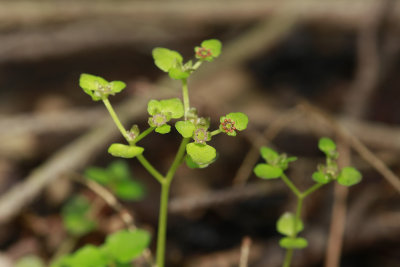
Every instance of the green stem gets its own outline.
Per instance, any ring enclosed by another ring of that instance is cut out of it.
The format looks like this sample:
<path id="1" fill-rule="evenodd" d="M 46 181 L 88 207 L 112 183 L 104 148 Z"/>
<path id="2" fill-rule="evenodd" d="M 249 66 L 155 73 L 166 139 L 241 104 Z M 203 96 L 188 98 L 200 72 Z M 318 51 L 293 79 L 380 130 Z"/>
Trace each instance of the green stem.
<path id="1" fill-rule="evenodd" d="M 123 136 L 127 141 L 129 143 L 133 142 L 132 141 L 129 137 L 127 131 L 124 127 L 120 121 L 111 104 L 107 98 L 106 99 L 102 99 L 103 102 L 112 118 L 115 124 Z"/>
<path id="2" fill-rule="evenodd" d="M 308 189 L 302 193 L 303 198 L 307 197 L 309 195 L 321 187 L 325 185 L 326 184 L 320 183 L 316 183 L 318 184 L 315 184 Z"/>
<path id="3" fill-rule="evenodd" d="M 211 132 L 211 136 L 214 136 L 222 132 L 220 129 L 216 129 L 218 130 L 215 130 Z"/>
<path id="4" fill-rule="evenodd" d="M 187 116 L 189 112 L 190 109 L 189 96 L 187 81 L 186 77 L 185 79 L 182 79 L 182 91 L 184 106 L 184 119 L 187 120 Z"/>
<path id="5" fill-rule="evenodd" d="M 168 201 L 170 184 L 168 183 L 162 183 L 161 186 L 160 209 L 159 213 L 158 232 L 157 243 L 156 262 L 156 266 L 159 267 L 163 267 L 164 265 L 165 252 L 166 242 L 167 220 L 168 206 Z"/>
<path id="6" fill-rule="evenodd" d="M 142 155 L 138 155 L 137 158 L 144 168 L 156 179 L 161 183 L 159 184 L 164 184 L 165 182 L 165 178 L 149 163 L 145 157 L 141 154 Z"/>
<path id="7" fill-rule="evenodd" d="M 139 142 L 141 140 L 153 131 L 156 127 L 149 127 L 149 128 L 144 131 L 145 132 L 140 133 L 138 137 L 134 140 L 135 143 Z"/>
<path id="8" fill-rule="evenodd" d="M 161 184 L 160 210 L 159 213 L 158 234 L 157 243 L 156 266 L 159 267 L 163 267 L 164 265 L 165 254 L 166 240 L 167 224 L 168 206 L 169 188 L 177 169 L 182 162 L 185 155 L 186 147 L 187 143 L 191 140 L 188 138 L 184 138 L 181 143 L 174 160 L 165 178 Z"/>
<path id="9" fill-rule="evenodd" d="M 290 180 L 285 174 L 282 174 L 281 178 L 292 191 L 298 198 L 301 197 L 301 193 L 297 188 Z"/>
<path id="10" fill-rule="evenodd" d="M 186 151 L 186 145 L 189 143 L 190 139 L 191 138 L 184 138 L 181 143 L 178 150 L 174 160 L 170 168 L 167 173 L 166 178 L 167 183 L 169 183 L 171 182 L 176 171 L 180 164 L 181 164 Z"/>
<path id="11" fill-rule="evenodd" d="M 293 254 L 293 249 L 287 249 L 286 252 L 284 261 L 283 266 L 284 267 L 290 267 L 291 261 Z"/>

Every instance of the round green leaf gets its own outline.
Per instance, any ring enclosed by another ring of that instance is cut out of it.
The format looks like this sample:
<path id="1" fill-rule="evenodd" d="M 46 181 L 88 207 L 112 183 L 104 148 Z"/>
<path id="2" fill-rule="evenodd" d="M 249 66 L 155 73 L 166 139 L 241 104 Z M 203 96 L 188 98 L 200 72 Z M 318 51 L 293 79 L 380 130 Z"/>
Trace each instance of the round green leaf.
<path id="1" fill-rule="evenodd" d="M 106 252 L 110 255 L 115 259 L 121 263 L 127 263 L 140 256 L 144 250 L 148 247 L 151 238 L 149 233 L 144 230 L 136 229 L 138 230 L 130 231 L 124 230 L 120 231 L 108 236 L 106 240 L 104 248 Z"/>
<path id="2" fill-rule="evenodd" d="M 274 150 L 270 148 L 266 147 L 261 147 L 260 151 L 261 155 L 267 163 L 271 164 L 275 164 L 279 159 L 279 154 Z"/>
<path id="3" fill-rule="evenodd" d="M 315 182 L 325 184 L 330 182 L 330 180 L 329 176 L 324 173 L 320 171 L 318 171 L 313 173 L 312 178 Z"/>
<path id="4" fill-rule="evenodd" d="M 91 90 L 91 91 L 95 91 L 99 89 L 99 86 L 106 86 L 109 84 L 108 83 L 104 78 L 97 76 L 83 73 L 80 76 L 79 84 L 82 89 Z"/>
<path id="5" fill-rule="evenodd" d="M 204 165 L 212 163 L 216 157 L 216 149 L 211 146 L 203 144 L 192 143 L 190 143 L 186 145 L 186 150 L 188 154 L 196 164 L 200 165 Z"/>
<path id="6" fill-rule="evenodd" d="M 69 262 L 70 267 L 106 267 L 108 262 L 107 258 L 102 252 L 99 248 L 92 245 L 86 245 L 74 253 Z"/>
<path id="7" fill-rule="evenodd" d="M 181 67 L 171 67 L 168 72 L 169 76 L 173 79 L 179 80 L 188 78 L 190 76 L 190 72 L 187 71 L 183 71 Z"/>
<path id="8" fill-rule="evenodd" d="M 143 199 L 145 195 L 145 190 L 143 184 L 137 181 L 127 180 L 126 181 L 122 181 L 116 184 L 113 191 L 114 191 L 117 196 L 122 199 L 125 200 L 135 201 Z"/>
<path id="9" fill-rule="evenodd" d="M 21 258 L 15 263 L 14 267 L 45 267 L 45 265 L 43 261 L 38 256 L 34 255 L 29 255 Z"/>
<path id="10" fill-rule="evenodd" d="M 170 99 L 162 100 L 160 102 L 161 108 L 161 112 L 164 114 L 170 114 L 171 118 L 176 119 L 183 117 L 184 113 L 184 108 L 182 102 L 179 98 L 174 98 Z"/>
<path id="11" fill-rule="evenodd" d="M 185 138 L 189 138 L 193 136 L 193 131 L 194 133 L 195 128 L 194 124 L 190 121 L 179 121 L 175 123 L 175 127 L 180 134 Z"/>
<path id="12" fill-rule="evenodd" d="M 199 168 L 204 168 L 210 165 L 208 164 L 206 164 L 200 165 L 193 161 L 193 159 L 188 155 L 186 155 L 185 160 L 186 165 L 190 168 L 192 169 Z"/>
<path id="13" fill-rule="evenodd" d="M 108 152 L 115 157 L 129 158 L 133 158 L 138 155 L 142 154 L 144 150 L 144 148 L 136 146 L 131 146 L 117 143 L 113 143 L 108 149 Z"/>
<path id="14" fill-rule="evenodd" d="M 156 128 L 155 130 L 157 133 L 164 134 L 169 133 L 171 129 L 171 126 L 167 124 L 165 124 L 161 126 Z"/>
<path id="15" fill-rule="evenodd" d="M 296 233 L 295 232 L 294 227 L 295 221 L 295 217 L 294 213 L 286 212 L 278 219 L 276 227 L 277 227 L 277 231 L 282 234 L 287 236 L 291 236 L 298 233 L 304 229 L 303 224 L 301 220 L 298 220 L 296 226 Z"/>
<path id="16" fill-rule="evenodd" d="M 154 49 L 153 49 L 152 53 L 156 66 L 165 72 L 167 72 L 173 67 L 175 67 L 181 63 L 182 63 L 183 59 L 181 55 L 176 51 L 171 50 L 166 48 L 156 48 Z"/>
<path id="17" fill-rule="evenodd" d="M 268 164 L 257 164 L 255 168 L 254 169 L 254 173 L 255 173 L 257 177 L 265 179 L 272 179 L 279 178 L 283 173 L 282 169 L 281 168 L 277 166 L 273 166 Z"/>
<path id="18" fill-rule="evenodd" d="M 95 181 L 103 185 L 105 185 L 111 180 L 111 176 L 109 174 L 106 169 L 101 168 L 97 167 L 90 167 L 85 170 L 84 175 L 87 178 Z"/>
<path id="19" fill-rule="evenodd" d="M 306 239 L 298 237 L 299 238 L 295 238 L 285 237 L 280 239 L 279 243 L 282 248 L 291 249 L 302 249 L 308 246 L 308 242 Z"/>
<path id="20" fill-rule="evenodd" d="M 346 186 L 351 186 L 356 184 L 360 182 L 362 178 L 362 176 L 360 172 L 356 169 L 352 167 L 344 167 L 339 174 L 337 180 L 339 184 Z"/>
<path id="21" fill-rule="evenodd" d="M 161 110 L 161 105 L 159 101 L 155 100 L 151 100 L 148 102 L 148 106 L 147 108 L 149 115 L 153 115 L 152 116 L 160 112 Z"/>
<path id="22" fill-rule="evenodd" d="M 318 145 L 319 149 L 326 154 L 330 154 L 330 153 L 335 151 L 336 149 L 336 145 L 332 139 L 324 137 L 320 139 Z"/>
<path id="23" fill-rule="evenodd" d="M 225 116 L 225 117 L 234 121 L 235 122 L 235 126 L 237 130 L 241 131 L 247 128 L 248 120 L 248 116 L 243 113 L 239 112 L 235 112 L 237 113 L 230 113 Z"/>
<path id="24" fill-rule="evenodd" d="M 75 236 L 81 236 L 95 229 L 96 225 L 95 221 L 89 217 L 90 208 L 90 204 L 89 200 L 85 197 L 81 196 L 76 196 L 70 200 L 63 206 L 62 210 L 62 214 L 63 222 L 65 227 L 69 233 Z"/>
<path id="25" fill-rule="evenodd" d="M 211 40 L 206 40 L 201 43 L 201 46 L 207 49 L 210 49 L 211 53 L 213 58 L 217 58 L 220 55 L 222 47 L 222 43 L 219 40 L 215 39 L 209 39 Z"/>
<path id="26" fill-rule="evenodd" d="M 130 180 L 132 177 L 130 169 L 126 161 L 122 160 L 115 160 L 108 166 L 107 171 L 107 172 L 110 178 L 111 176 L 112 181 L 123 181 Z"/>
<path id="27" fill-rule="evenodd" d="M 111 86 L 111 91 L 114 93 L 118 93 L 122 91 L 122 90 L 126 88 L 126 84 L 124 82 L 120 81 L 113 81 L 108 84 Z"/>

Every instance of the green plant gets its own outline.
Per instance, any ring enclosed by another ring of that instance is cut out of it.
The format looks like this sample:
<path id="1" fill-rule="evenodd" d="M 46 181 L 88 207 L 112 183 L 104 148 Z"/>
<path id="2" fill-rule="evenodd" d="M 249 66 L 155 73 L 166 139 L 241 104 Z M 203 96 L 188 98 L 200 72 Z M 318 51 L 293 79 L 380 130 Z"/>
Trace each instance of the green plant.
<path id="1" fill-rule="evenodd" d="M 148 123 L 149 127 L 141 133 L 138 126 L 134 125 L 128 130 L 123 126 L 109 101 L 109 96 L 120 92 L 126 87 L 125 83 L 118 81 L 109 82 L 100 77 L 88 74 L 82 74 L 80 78 L 80 87 L 95 101 L 102 101 L 106 107 L 118 129 L 128 144 L 116 143 L 110 145 L 108 152 L 115 157 L 130 158 L 136 157 L 142 165 L 161 185 L 161 191 L 158 230 L 156 261 L 157 267 L 164 266 L 167 220 L 167 210 L 170 186 L 178 167 L 184 162 L 191 168 L 205 168 L 216 159 L 217 153 L 215 148 L 208 144 L 213 137 L 221 133 L 225 133 L 230 136 L 234 136 L 247 127 L 248 119 L 246 115 L 239 112 L 231 113 L 221 117 L 218 129 L 211 131 L 209 118 L 199 116 L 196 109 L 190 106 L 188 83 L 188 77 L 205 62 L 211 62 L 220 55 L 222 46 L 220 41 L 213 39 L 201 42 L 201 46 L 195 47 L 194 59 L 184 62 L 183 58 L 178 52 L 165 48 L 154 48 L 152 54 L 157 67 L 168 74 L 170 78 L 181 81 L 182 87 L 182 100 L 178 98 L 159 100 L 149 100 L 147 108 L 149 115 Z M 146 158 L 143 154 L 144 148 L 137 145 L 138 142 L 153 132 L 165 135 L 171 131 L 171 119 L 179 120 L 174 124 L 176 130 L 183 137 L 174 159 L 165 175 L 161 174 Z M 98 180 L 103 180 L 99 175 Z"/>
<path id="2" fill-rule="evenodd" d="M 326 155 L 326 163 L 318 166 L 317 171 L 312 174 L 312 179 L 316 183 L 304 191 L 300 191 L 285 174 L 284 172 L 288 167 L 289 163 L 296 160 L 296 157 L 287 157 L 286 154 L 279 154 L 273 149 L 264 146 L 260 150 L 262 158 L 267 162 L 258 164 L 254 167 L 254 172 L 259 178 L 266 179 L 274 179 L 281 178 L 297 198 L 297 207 L 295 213 L 285 212 L 279 219 L 276 226 L 279 233 L 286 237 L 281 238 L 279 243 L 281 247 L 286 249 L 286 253 L 283 265 L 285 267 L 290 266 L 294 249 L 302 249 L 308 246 L 308 241 L 304 238 L 298 237 L 298 233 L 302 231 L 304 227 L 301 218 L 301 213 L 304 199 L 312 193 L 323 186 L 335 180 L 340 184 L 346 186 L 351 186 L 360 182 L 362 178 L 361 172 L 352 167 L 345 167 L 341 169 L 338 167 L 337 160 L 339 155 L 336 149 L 336 145 L 330 138 L 321 138 L 318 145 L 319 149 Z"/>

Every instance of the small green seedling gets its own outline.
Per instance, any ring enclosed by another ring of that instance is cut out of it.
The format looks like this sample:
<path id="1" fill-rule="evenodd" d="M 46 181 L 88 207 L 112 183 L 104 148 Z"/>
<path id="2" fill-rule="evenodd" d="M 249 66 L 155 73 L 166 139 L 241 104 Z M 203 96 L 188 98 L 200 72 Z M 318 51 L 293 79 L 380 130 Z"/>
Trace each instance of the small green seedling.
<path id="1" fill-rule="evenodd" d="M 282 215 L 277 222 L 277 231 L 284 236 L 279 242 L 280 246 L 286 249 L 286 254 L 283 265 L 285 267 L 290 266 L 294 249 L 302 249 L 308 246 L 308 241 L 304 238 L 297 236 L 303 230 L 304 225 L 301 219 L 301 212 L 304 199 L 312 193 L 324 185 L 336 180 L 340 184 L 346 186 L 351 186 L 360 182 L 362 178 L 361 173 L 353 167 L 345 167 L 341 169 L 338 167 L 337 160 L 339 155 L 336 149 L 336 145 L 331 139 L 323 137 L 319 140 L 318 147 L 326 155 L 326 163 L 318 166 L 317 171 L 312 174 L 312 178 L 316 183 L 304 191 L 300 191 L 284 173 L 290 162 L 295 161 L 297 157 L 288 157 L 284 154 L 279 154 L 273 149 L 264 146 L 260 150 L 261 155 L 265 162 L 255 165 L 254 172 L 259 178 L 266 179 L 276 179 L 281 178 L 294 194 L 297 198 L 297 208 L 295 214 L 287 212 Z"/>
<path id="2" fill-rule="evenodd" d="M 145 196 L 146 192 L 144 186 L 140 181 L 134 180 L 126 161 L 120 160 L 116 160 L 110 164 L 107 168 L 94 167 L 90 167 L 85 170 L 84 175 L 87 179 L 90 179 L 108 188 L 118 197 L 123 200 L 132 201 L 137 201 L 142 200 Z"/>
<path id="3" fill-rule="evenodd" d="M 50 265 L 50 267 L 105 267 L 110 266 L 125 267 L 132 266 L 131 262 L 140 256 L 149 245 L 151 238 L 150 234 L 146 231 L 137 229 L 132 231 L 122 230 L 115 233 L 107 237 L 105 243 L 99 246 L 87 245 L 81 248 L 72 254 L 66 255 L 57 260 Z"/>
<path id="4" fill-rule="evenodd" d="M 85 197 L 81 195 L 77 195 L 71 199 L 63 206 L 62 213 L 63 222 L 64 226 L 68 233 L 72 236 L 79 237 L 84 235 L 94 230 L 97 225 L 95 220 L 91 216 L 90 212 L 91 208 L 89 200 Z"/>
<path id="5" fill-rule="evenodd" d="M 222 45 L 219 40 L 213 39 L 204 41 L 194 49 L 194 58 L 185 62 L 183 57 L 179 52 L 165 48 L 154 48 L 152 53 L 155 64 L 159 69 L 168 74 L 170 78 L 181 81 L 182 87 L 182 99 L 176 98 L 158 100 L 154 98 L 148 102 L 147 111 L 149 115 L 148 122 L 149 127 L 141 132 L 138 126 L 134 124 L 128 131 L 121 123 L 108 98 L 122 91 L 126 85 L 120 81 L 107 82 L 104 78 L 88 74 L 82 74 L 79 83 L 84 92 L 91 96 L 94 101 L 102 101 L 106 107 L 120 132 L 125 139 L 126 143 L 115 143 L 110 145 L 108 152 L 115 157 L 128 158 L 136 158 L 143 166 L 161 185 L 161 190 L 157 246 L 156 267 L 164 267 L 167 220 L 167 211 L 170 185 L 179 166 L 184 162 L 191 168 L 203 168 L 208 166 L 216 160 L 218 151 L 210 144 L 215 136 L 221 133 L 231 136 L 236 136 L 238 132 L 246 129 L 248 122 L 248 117 L 240 112 L 230 113 L 220 118 L 219 127 L 214 130 L 210 130 L 210 118 L 199 116 L 197 110 L 190 105 L 188 79 L 204 62 L 213 62 L 221 53 Z M 153 132 L 160 134 L 169 134 L 174 128 L 183 138 L 174 159 L 165 175 L 161 174 L 144 156 L 145 149 L 136 144 L 141 140 Z M 112 188 L 116 194 L 124 190 L 129 191 L 123 193 L 124 197 L 136 194 L 136 190 L 120 189 L 115 178 L 110 180 L 110 166 L 107 171 L 96 169 L 87 170 L 86 176 Z M 90 253 L 95 254 L 92 247 Z M 126 186 L 132 188 L 131 184 Z M 97 256 L 97 260 L 102 261 Z M 133 245 L 135 243 L 132 237 Z"/>

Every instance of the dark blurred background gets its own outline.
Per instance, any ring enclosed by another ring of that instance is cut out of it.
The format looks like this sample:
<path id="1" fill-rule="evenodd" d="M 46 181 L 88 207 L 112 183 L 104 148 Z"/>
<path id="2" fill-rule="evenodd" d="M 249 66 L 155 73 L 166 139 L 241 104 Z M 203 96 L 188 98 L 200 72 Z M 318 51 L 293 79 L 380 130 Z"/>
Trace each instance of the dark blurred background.
<path id="1" fill-rule="evenodd" d="M 400 209 L 399 204 L 400 98 L 400 3 L 396 0 L 337 0 L 227 1 L 219 0 L 187 1 L 131 1 L 125 0 L 77 1 L 55 0 L 21 1 L 1 0 L 0 6 L 0 266 L 6 267 L 25 255 L 36 255 L 46 262 L 50 261 L 66 237 L 60 216 L 61 206 L 74 194 L 83 194 L 96 202 L 96 195 L 86 187 L 70 179 L 71 173 L 81 173 L 89 166 L 105 167 L 114 160 L 106 151 L 111 142 L 122 141 L 101 102 L 93 102 L 78 86 L 79 74 L 90 73 L 112 80 L 123 80 L 128 88 L 110 100 L 124 119 L 126 127 L 136 122 L 142 130 L 147 127 L 147 100 L 181 96 L 179 83 L 170 81 L 153 63 L 151 52 L 154 47 L 166 47 L 181 52 L 186 61 L 193 57 L 193 47 L 210 38 L 217 38 L 223 42 L 222 56 L 214 62 L 205 64 L 189 80 L 191 101 L 201 115 L 211 117 L 213 128 L 217 128 L 219 117 L 227 113 L 241 111 L 249 115 L 249 128 L 236 137 L 218 136 L 211 141 L 219 154 L 218 160 L 206 169 L 189 170 L 185 165 L 180 168 L 172 186 L 168 231 L 167 266 L 238 266 L 243 237 L 251 238 L 248 266 L 281 266 L 284 254 L 278 245 L 279 235 L 275 229 L 275 222 L 283 212 L 295 209 L 295 199 L 281 181 L 261 181 L 252 174 L 252 168 L 258 161 L 258 147 L 266 145 L 299 158 L 287 173 L 302 190 L 312 185 L 311 174 L 324 159 L 317 147 L 318 137 L 329 136 L 337 141 L 343 165 L 353 165 L 363 173 L 363 182 L 349 189 L 330 184 L 306 199 L 303 217 L 309 247 L 295 253 L 293 266 L 400 267 Z M 122 202 L 135 216 L 136 224 L 153 232 L 152 250 L 155 246 L 159 196 L 159 186 L 134 159 L 129 162 L 133 175 L 146 186 L 147 197 L 138 203 Z M 174 131 L 168 136 L 154 134 L 143 141 L 146 157 L 165 173 L 179 145 L 179 135 Z M 79 239 L 69 250 L 75 250 L 87 243 L 100 244 L 106 235 L 123 226 L 115 212 L 103 205 L 98 219 L 101 223 L 98 230 Z"/>

